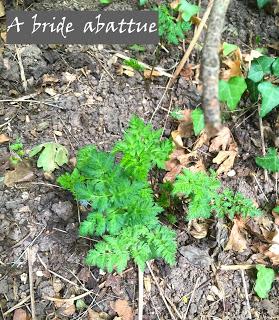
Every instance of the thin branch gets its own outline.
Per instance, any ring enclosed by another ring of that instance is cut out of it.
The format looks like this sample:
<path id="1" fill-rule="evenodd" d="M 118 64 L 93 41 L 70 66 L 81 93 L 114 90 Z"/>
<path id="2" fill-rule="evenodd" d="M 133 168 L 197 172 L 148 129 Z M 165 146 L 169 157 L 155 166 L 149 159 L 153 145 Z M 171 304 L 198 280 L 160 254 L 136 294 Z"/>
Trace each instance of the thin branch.
<path id="1" fill-rule="evenodd" d="M 220 67 L 219 56 L 219 51 L 221 40 L 221 36 L 224 24 L 225 17 L 230 0 L 215 0 L 210 14 L 207 31 L 202 53 L 202 67 L 201 74 L 203 85 L 202 105 L 204 110 L 207 127 L 209 133 L 213 133 L 221 129 L 221 114 L 218 96 L 219 71 Z"/>

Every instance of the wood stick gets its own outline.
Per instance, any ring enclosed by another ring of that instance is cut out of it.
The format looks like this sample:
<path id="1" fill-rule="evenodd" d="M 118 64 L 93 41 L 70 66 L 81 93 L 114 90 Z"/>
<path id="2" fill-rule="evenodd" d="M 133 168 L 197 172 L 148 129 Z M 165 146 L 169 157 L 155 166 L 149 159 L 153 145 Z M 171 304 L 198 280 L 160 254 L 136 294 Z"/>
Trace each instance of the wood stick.
<path id="1" fill-rule="evenodd" d="M 33 261 L 34 257 L 33 256 L 32 247 L 28 247 L 27 252 L 28 267 L 29 279 L 30 296 L 31 300 L 31 308 L 32 320 L 36 320 L 37 319 L 36 315 L 35 300 L 34 294 L 33 279 L 33 270 L 32 265 L 33 267 Z"/>

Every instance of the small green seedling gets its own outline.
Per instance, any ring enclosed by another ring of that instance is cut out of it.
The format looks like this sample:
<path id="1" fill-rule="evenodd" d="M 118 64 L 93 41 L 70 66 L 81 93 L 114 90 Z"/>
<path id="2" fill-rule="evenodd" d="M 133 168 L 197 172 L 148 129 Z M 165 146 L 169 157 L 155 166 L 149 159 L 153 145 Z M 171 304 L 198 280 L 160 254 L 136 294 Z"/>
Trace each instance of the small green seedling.
<path id="1" fill-rule="evenodd" d="M 46 172 L 52 172 L 56 169 L 65 164 L 68 162 L 68 150 L 63 146 L 57 143 L 53 142 L 47 142 L 34 147 L 30 152 L 28 156 L 33 157 L 39 153 L 40 153 L 37 163 L 37 168 L 41 168 Z"/>
<path id="2" fill-rule="evenodd" d="M 254 289 L 257 294 L 260 298 L 264 299 L 268 297 L 268 294 L 272 287 L 272 284 L 275 279 L 275 272 L 274 270 L 270 268 L 266 268 L 266 267 L 261 265 L 257 265 L 257 277 L 255 287 Z"/>
<path id="3" fill-rule="evenodd" d="M 140 71 L 144 71 L 144 67 L 138 62 L 138 60 L 131 58 L 130 59 L 124 60 L 123 64 L 131 67 L 135 70 Z"/>
<path id="4" fill-rule="evenodd" d="M 133 259 L 138 266 L 144 271 L 146 261 L 156 258 L 162 258 L 168 263 L 173 264 L 175 260 L 176 245 L 175 240 L 175 233 L 167 227 L 161 225 L 158 219 L 158 214 L 163 211 L 162 207 L 155 203 L 152 190 L 148 181 L 148 174 L 153 167 L 164 168 L 165 162 L 173 148 L 170 140 L 160 141 L 162 130 L 153 131 L 150 125 L 145 125 L 141 119 L 134 117 L 130 120 L 130 125 L 124 136 L 123 140 L 117 142 L 112 152 L 106 152 L 98 151 L 95 146 L 87 146 L 78 151 L 77 158 L 77 165 L 71 174 L 62 175 L 58 180 L 59 184 L 66 189 L 70 190 L 78 201 L 87 202 L 91 208 L 91 212 L 81 224 L 79 230 L 81 236 L 98 236 L 102 239 L 87 254 L 86 263 L 110 271 L 117 269 L 119 273 L 125 269 L 129 260 Z M 115 159 L 116 153 L 122 158 L 118 164 Z"/>
<path id="5" fill-rule="evenodd" d="M 13 166 L 17 165 L 22 159 L 24 157 L 25 153 L 23 144 L 19 138 L 17 138 L 15 143 L 10 144 L 9 148 L 12 154 L 13 155 L 9 158 L 10 162 Z"/>

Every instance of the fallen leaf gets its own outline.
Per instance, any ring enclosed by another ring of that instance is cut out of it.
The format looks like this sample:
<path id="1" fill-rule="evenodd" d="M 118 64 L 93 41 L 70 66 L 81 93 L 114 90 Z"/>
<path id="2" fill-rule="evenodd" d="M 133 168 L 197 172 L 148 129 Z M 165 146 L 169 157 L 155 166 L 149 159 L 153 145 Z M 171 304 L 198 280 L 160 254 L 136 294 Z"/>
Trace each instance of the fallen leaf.
<path id="1" fill-rule="evenodd" d="M 13 320 L 29 320 L 30 318 L 26 311 L 24 309 L 18 308 L 20 309 L 16 309 L 13 316 Z"/>
<path id="2" fill-rule="evenodd" d="M 119 76 L 124 74 L 130 77 L 133 77 L 135 75 L 134 70 L 132 67 L 123 65 L 120 65 L 118 69 L 116 71 L 117 75 L 119 75 Z"/>
<path id="3" fill-rule="evenodd" d="M 238 153 L 238 149 L 235 143 L 234 142 L 229 146 L 229 150 L 228 151 L 224 151 L 224 150 L 219 151 L 218 155 L 213 159 L 213 163 L 219 164 L 220 165 L 218 169 L 217 170 L 217 175 L 219 175 L 223 173 L 226 173 L 230 171 L 234 164 L 235 159 Z"/>
<path id="4" fill-rule="evenodd" d="M 279 264 L 279 229 L 276 227 L 274 235 L 272 239 L 272 244 L 269 248 L 265 253 L 266 256 L 269 257 L 269 258 L 274 266 L 278 266 Z"/>
<path id="5" fill-rule="evenodd" d="M 244 251 L 247 247 L 247 242 L 244 236 L 241 232 L 236 220 L 234 220 L 234 224 L 231 231 L 228 242 L 225 248 L 225 250 L 233 250 L 240 253 Z"/>
<path id="6" fill-rule="evenodd" d="M 78 77 L 74 74 L 72 74 L 66 71 L 67 72 L 63 72 L 62 75 L 62 79 L 64 82 L 68 82 L 70 83 L 74 82 L 77 78 Z"/>
<path id="7" fill-rule="evenodd" d="M 192 78 L 194 74 L 192 67 L 192 65 L 190 64 L 188 65 L 187 65 L 181 70 L 180 74 L 185 80 L 189 80 L 192 79 Z"/>
<path id="8" fill-rule="evenodd" d="M 75 306 L 74 301 L 61 302 L 62 301 L 55 301 L 54 303 L 56 307 L 57 309 L 58 307 L 57 313 L 61 314 L 60 315 L 68 317 L 73 315 L 76 311 L 76 310 Z"/>
<path id="9" fill-rule="evenodd" d="M 131 307 L 129 306 L 128 301 L 119 299 L 114 302 L 112 306 L 113 310 L 124 320 L 133 320 L 133 311 Z"/>
<path id="10" fill-rule="evenodd" d="M 8 187 L 12 187 L 17 183 L 25 182 L 30 181 L 34 178 L 34 174 L 28 161 L 23 160 L 16 164 L 15 169 L 12 171 L 6 171 L 6 173 L 4 177 L 4 184 Z"/>
<path id="11" fill-rule="evenodd" d="M 171 132 L 171 135 L 174 142 L 177 147 L 182 148 L 184 147 L 181 134 L 180 134 L 179 130 L 175 130 Z"/>
<path id="12" fill-rule="evenodd" d="M 201 22 L 201 18 L 200 18 L 196 16 L 192 16 L 190 20 L 192 24 L 197 25 L 195 26 L 199 26 Z"/>
<path id="13" fill-rule="evenodd" d="M 59 79 L 54 75 L 44 74 L 42 78 L 43 84 L 55 83 L 59 82 Z"/>
<path id="14" fill-rule="evenodd" d="M 0 2 L 0 17 L 1 17 L 5 16 L 6 12 L 5 14 L 5 8 L 3 3 L 2 0 Z"/>
<path id="15" fill-rule="evenodd" d="M 223 62 L 229 69 L 222 70 L 221 77 L 221 79 L 226 80 L 228 80 L 233 77 L 238 76 L 242 76 L 241 67 L 241 62 L 238 60 L 234 61 L 229 59 Z"/>
<path id="16" fill-rule="evenodd" d="M 226 149 L 230 144 L 232 140 L 232 136 L 229 128 L 227 127 L 223 127 L 211 141 L 210 147 L 209 148 L 209 152 L 216 152 L 222 150 L 226 150 Z"/>
<path id="17" fill-rule="evenodd" d="M 207 235 L 209 226 L 208 223 L 204 222 L 199 222 L 196 220 L 192 220 L 189 232 L 194 238 L 199 239 L 205 238 Z"/>
<path id="18" fill-rule="evenodd" d="M 155 70 L 153 70 L 145 69 L 144 72 L 144 78 L 149 79 L 153 79 L 154 77 L 158 77 L 162 75 L 159 71 Z"/>
<path id="19" fill-rule="evenodd" d="M 196 141 L 194 145 L 193 150 L 197 150 L 203 146 L 204 144 L 208 145 L 209 143 L 209 138 L 207 132 L 204 130 L 201 134 Z"/>
<path id="20" fill-rule="evenodd" d="M 10 139 L 7 135 L 3 134 L 0 134 L 0 144 L 4 143 L 9 141 Z"/>

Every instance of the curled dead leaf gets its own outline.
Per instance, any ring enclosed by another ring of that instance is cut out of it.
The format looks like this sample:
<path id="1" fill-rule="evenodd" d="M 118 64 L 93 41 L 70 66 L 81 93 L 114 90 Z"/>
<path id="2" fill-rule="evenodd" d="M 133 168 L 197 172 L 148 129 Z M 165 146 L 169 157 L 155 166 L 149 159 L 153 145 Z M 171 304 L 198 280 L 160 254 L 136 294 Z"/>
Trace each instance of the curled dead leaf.
<path id="1" fill-rule="evenodd" d="M 240 253 L 244 251 L 247 247 L 247 242 L 243 234 L 240 229 L 238 224 L 236 220 L 234 220 L 234 224 L 231 231 L 228 242 L 225 248 L 225 250 L 233 250 Z"/>
<path id="2" fill-rule="evenodd" d="M 234 142 L 229 146 L 229 150 L 225 151 L 223 150 L 219 151 L 219 152 L 215 158 L 213 159 L 213 163 L 219 164 L 220 165 L 218 169 L 217 170 L 217 174 L 219 175 L 223 173 L 226 173 L 230 171 L 234 164 L 235 159 L 238 153 L 238 149 L 235 143 Z"/>
<path id="3" fill-rule="evenodd" d="M 133 77 L 135 75 L 134 70 L 132 67 L 123 65 L 120 65 L 118 69 L 116 71 L 117 75 L 122 75 L 124 74 L 128 76 L 129 77 Z"/>
<path id="4" fill-rule="evenodd" d="M 227 60 L 223 62 L 228 68 L 229 69 L 223 69 L 221 75 L 221 79 L 228 80 L 233 77 L 238 76 L 242 76 L 241 67 L 241 61 L 239 60 L 234 61 L 230 59 Z"/>
<path id="5" fill-rule="evenodd" d="M 226 150 L 229 145 L 231 144 L 232 140 L 232 135 L 230 129 L 227 127 L 223 127 L 211 141 L 210 147 L 209 148 L 209 152 L 216 152 L 222 150 Z"/>

